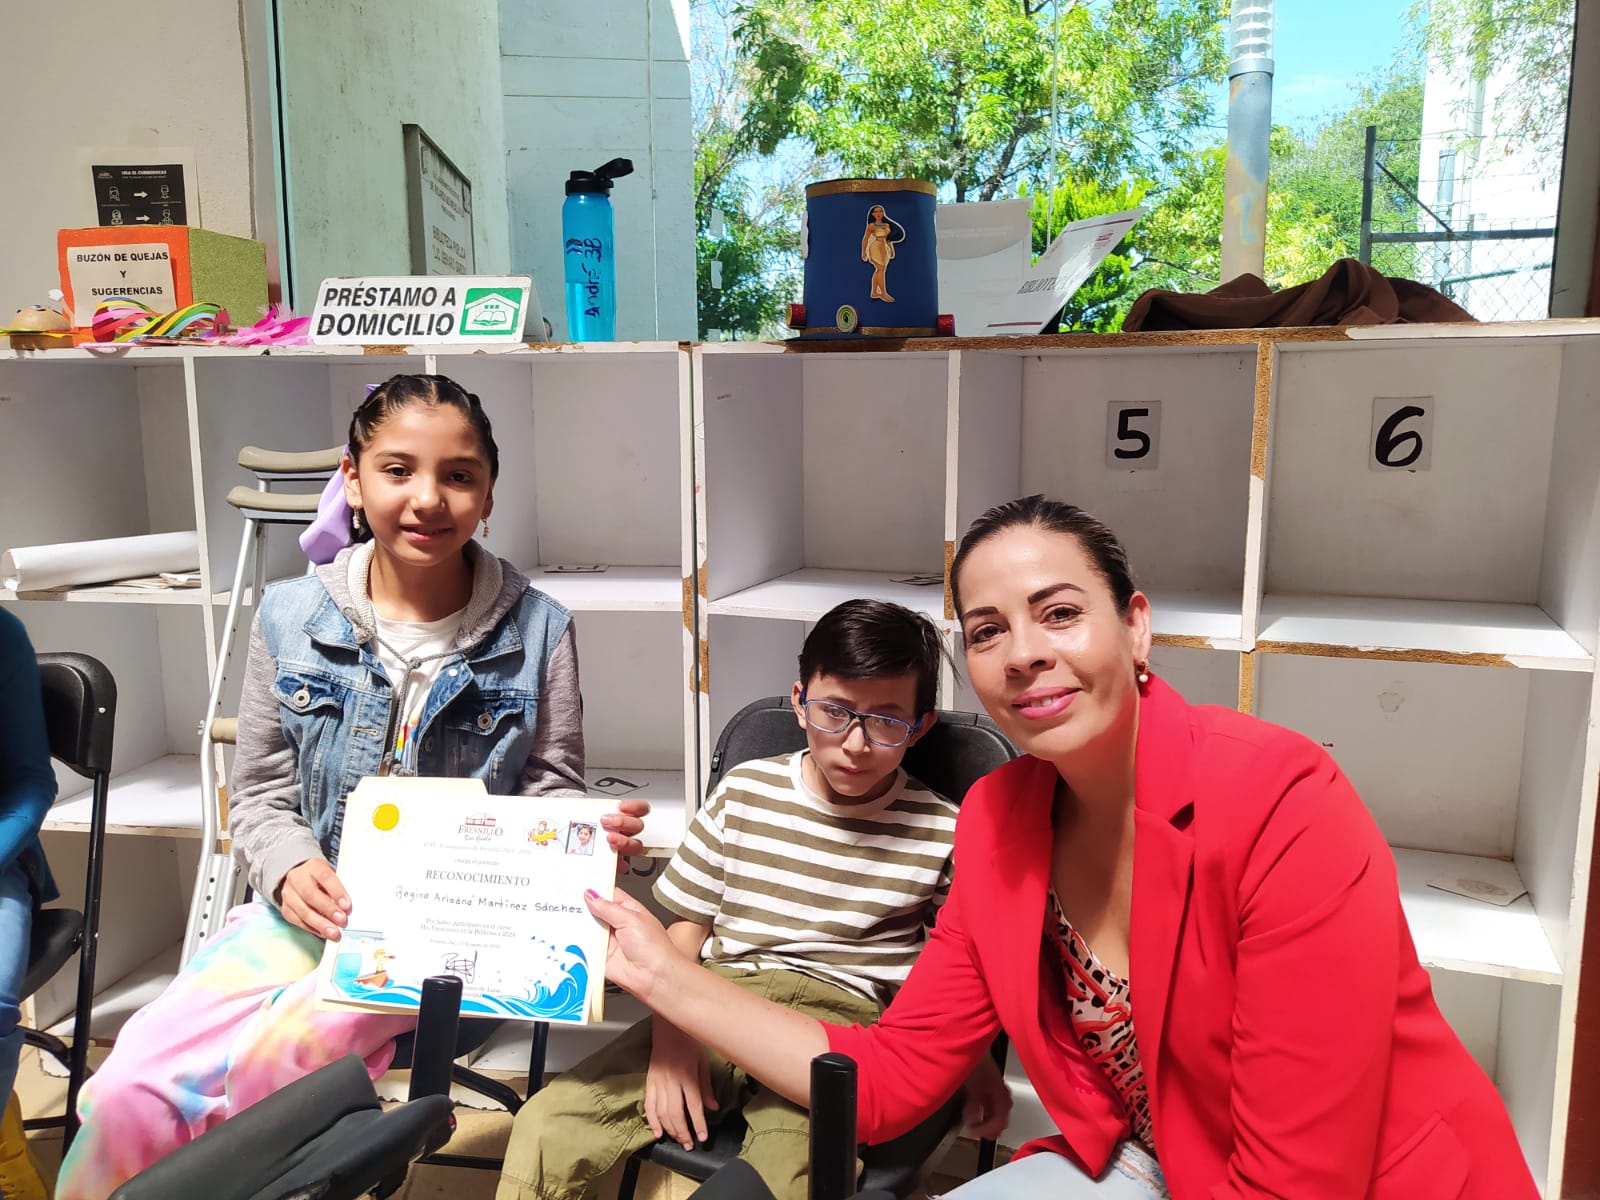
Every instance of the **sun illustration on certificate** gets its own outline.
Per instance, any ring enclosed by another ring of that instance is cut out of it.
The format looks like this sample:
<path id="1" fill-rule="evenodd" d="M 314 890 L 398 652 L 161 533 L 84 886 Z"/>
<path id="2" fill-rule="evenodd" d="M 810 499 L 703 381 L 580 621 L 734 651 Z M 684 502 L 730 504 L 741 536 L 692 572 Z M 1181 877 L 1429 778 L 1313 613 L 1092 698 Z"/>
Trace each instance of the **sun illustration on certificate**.
<path id="1" fill-rule="evenodd" d="M 390 833 L 396 829 L 400 820 L 400 809 L 396 804 L 386 802 L 376 806 L 372 814 L 372 823 L 374 828 L 381 833 Z"/>

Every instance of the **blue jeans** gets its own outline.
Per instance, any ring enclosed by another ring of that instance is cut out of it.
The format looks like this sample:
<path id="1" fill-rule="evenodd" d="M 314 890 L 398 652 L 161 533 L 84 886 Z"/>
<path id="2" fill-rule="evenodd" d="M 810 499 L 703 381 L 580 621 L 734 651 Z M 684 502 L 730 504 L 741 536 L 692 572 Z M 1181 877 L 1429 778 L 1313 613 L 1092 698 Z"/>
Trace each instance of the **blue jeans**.
<path id="1" fill-rule="evenodd" d="M 34 898 L 29 879 L 20 865 L 15 862 L 0 871 L 0 1105 L 4 1104 L 14 1087 L 20 1052 L 24 1043 L 22 1031 L 18 1027 L 19 1017 L 20 989 L 27 965 Z"/>
<path id="2" fill-rule="evenodd" d="M 1049 1197 L 1053 1200 L 1170 1200 L 1158 1163 L 1139 1143 L 1130 1140 L 1122 1144 L 1101 1177 L 1092 1180 L 1067 1158 L 1044 1151 L 1007 1164 L 945 1193 L 946 1200 L 1033 1200 L 1038 1197 Z"/>

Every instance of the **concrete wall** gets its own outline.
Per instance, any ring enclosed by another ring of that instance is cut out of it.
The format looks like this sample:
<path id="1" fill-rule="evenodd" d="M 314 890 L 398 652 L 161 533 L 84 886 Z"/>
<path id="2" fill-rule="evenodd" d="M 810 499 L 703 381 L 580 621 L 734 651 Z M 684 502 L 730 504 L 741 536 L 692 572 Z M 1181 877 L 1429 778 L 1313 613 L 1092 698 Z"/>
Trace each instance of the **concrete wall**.
<path id="1" fill-rule="evenodd" d="M 152 0 L 133 6 L 96 0 L 65 10 L 52 5 L 6 4 L 0 27 L 0 151 L 6 182 L 0 189 L 0 323 L 25 304 L 45 303 L 48 290 L 58 285 L 55 238 L 58 228 L 96 224 L 90 173 L 78 154 L 81 147 L 192 147 L 197 178 L 188 182 L 191 197 L 198 189 L 203 227 L 235 236 L 256 236 L 252 215 L 251 147 L 239 5 Z"/>
<path id="2" fill-rule="evenodd" d="M 594 168 L 617 155 L 633 159 L 636 173 L 619 181 L 612 194 L 617 233 L 618 292 L 617 339 L 693 339 L 697 330 L 692 199 L 693 168 L 689 86 L 689 16 L 687 0 L 501 0 L 501 54 L 513 266 L 532 275 L 558 339 L 565 336 L 560 214 L 568 171 Z"/>
<path id="3" fill-rule="evenodd" d="M 472 183 L 476 271 L 490 275 L 512 268 L 508 226 L 496 0 L 279 0 L 282 87 L 289 204 L 288 236 L 297 310 L 309 311 L 321 278 L 350 274 L 411 274 L 410 239 L 402 124 L 417 123 Z"/>

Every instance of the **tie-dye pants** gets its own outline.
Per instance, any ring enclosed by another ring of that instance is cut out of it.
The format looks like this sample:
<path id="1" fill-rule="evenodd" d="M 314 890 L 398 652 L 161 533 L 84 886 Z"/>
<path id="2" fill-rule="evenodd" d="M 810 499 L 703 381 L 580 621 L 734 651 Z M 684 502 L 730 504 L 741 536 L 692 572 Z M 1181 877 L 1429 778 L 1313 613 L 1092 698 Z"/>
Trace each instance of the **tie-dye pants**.
<path id="1" fill-rule="evenodd" d="M 233 909 L 222 932 L 199 952 L 161 996 L 134 1015 L 120 1033 L 112 1053 L 82 1089 L 78 1105 L 83 1124 L 60 1170 L 56 1200 L 105 1200 L 117 1186 L 168 1153 L 279 1088 L 349 1053 L 361 1055 L 375 1080 L 394 1057 L 394 1037 L 415 1027 L 415 1018 L 320 1005 L 315 996 L 315 969 L 321 957 L 323 940 L 290 925 L 269 905 L 255 901 Z"/>

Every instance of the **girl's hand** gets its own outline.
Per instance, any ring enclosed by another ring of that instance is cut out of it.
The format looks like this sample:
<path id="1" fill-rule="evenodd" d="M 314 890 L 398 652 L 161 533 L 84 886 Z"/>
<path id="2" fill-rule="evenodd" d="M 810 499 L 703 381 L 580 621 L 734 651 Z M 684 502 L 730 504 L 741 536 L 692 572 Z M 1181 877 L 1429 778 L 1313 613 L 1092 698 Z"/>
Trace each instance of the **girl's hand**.
<path id="1" fill-rule="evenodd" d="M 312 858 L 299 864 L 286 873 L 280 888 L 279 908 L 282 914 L 291 924 L 314 935 L 330 941 L 339 941 L 340 927 L 346 924 L 351 906 L 350 897 L 330 864 L 322 858 Z"/>
<path id="2" fill-rule="evenodd" d="M 661 923 L 636 900 L 618 889 L 611 900 L 590 889 L 584 895 L 591 913 L 611 928 L 607 949 L 605 972 L 607 979 L 619 985 L 648 1005 L 674 969 L 691 963 L 672 943 Z"/>
<path id="3" fill-rule="evenodd" d="M 623 799 L 618 802 L 617 812 L 601 816 L 601 825 L 605 830 L 608 843 L 620 857 L 644 854 L 644 847 L 638 836 L 645 827 L 642 818 L 650 812 L 649 802 L 640 799 Z"/>

